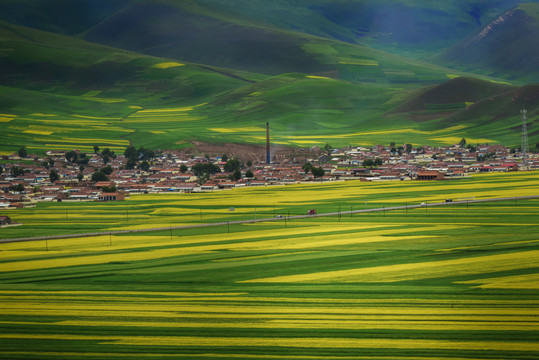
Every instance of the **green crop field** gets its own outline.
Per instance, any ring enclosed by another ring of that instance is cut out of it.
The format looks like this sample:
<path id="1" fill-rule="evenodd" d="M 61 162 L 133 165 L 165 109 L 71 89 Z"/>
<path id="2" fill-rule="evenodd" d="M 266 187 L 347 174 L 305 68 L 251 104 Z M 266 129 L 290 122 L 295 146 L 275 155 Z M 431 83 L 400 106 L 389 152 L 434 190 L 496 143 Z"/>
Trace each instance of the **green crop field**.
<path id="1" fill-rule="evenodd" d="M 322 212 L 342 210 L 341 216 L 296 219 L 206 228 L 0 244 L 0 359 L 161 359 L 165 358 L 206 359 L 531 359 L 539 357 L 539 199 L 467 204 L 346 215 L 350 208 L 378 207 L 469 198 L 479 199 L 506 196 L 537 195 L 539 179 L 536 173 L 481 175 L 467 180 L 428 183 L 408 182 L 361 183 L 353 182 L 237 190 L 202 194 L 135 196 L 124 202 L 105 204 L 84 203 L 39 204 L 36 208 L 10 212 L 12 219 L 24 219 L 25 226 L 0 230 L 3 237 L 78 232 L 78 226 L 98 230 L 221 221 L 304 213 L 310 207 Z"/>

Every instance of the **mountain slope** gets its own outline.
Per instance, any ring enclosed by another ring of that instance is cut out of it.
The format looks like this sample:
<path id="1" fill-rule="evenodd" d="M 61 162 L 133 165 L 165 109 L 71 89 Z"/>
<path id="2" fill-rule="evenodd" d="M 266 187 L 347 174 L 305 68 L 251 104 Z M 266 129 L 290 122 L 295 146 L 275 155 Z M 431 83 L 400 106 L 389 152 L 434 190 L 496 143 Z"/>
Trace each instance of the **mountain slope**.
<path id="1" fill-rule="evenodd" d="M 359 82 L 385 82 L 431 84 L 444 81 L 448 72 L 455 72 L 428 63 L 412 60 L 363 46 L 315 36 L 299 32 L 284 30 L 244 19 L 236 15 L 217 11 L 208 11 L 197 2 L 179 2 L 171 0 L 163 0 L 158 2 L 148 1 L 140 1 L 123 9 L 83 34 L 84 38 L 94 42 L 162 57 L 272 75 L 291 72 L 298 72 L 328 76 L 345 80 Z"/>
<path id="2" fill-rule="evenodd" d="M 178 148 L 190 146 L 191 141 L 261 143 L 265 140 L 265 123 L 270 122 L 273 143 L 295 146 L 370 144 L 396 142 L 420 144 L 452 143 L 457 136 L 465 137 L 472 143 L 506 141 L 513 145 L 512 130 L 507 127 L 487 138 L 474 126 L 483 123 L 482 117 L 465 119 L 465 127 L 454 128 L 446 113 L 437 109 L 410 107 L 405 111 L 397 112 L 392 110 L 410 101 L 418 92 L 428 94 L 419 87 L 446 81 L 451 70 L 398 57 L 379 51 L 332 40 L 320 39 L 303 45 L 303 49 L 320 62 L 338 66 L 338 71 L 324 76 L 301 73 L 289 73 L 270 76 L 158 58 L 95 44 L 73 38 L 22 27 L 0 23 L 0 80 L 4 86 L 0 88 L 0 130 L 3 136 L 0 151 L 12 151 L 26 145 L 30 151 L 79 149 L 91 152 L 94 144 L 120 151 L 130 144 L 154 148 Z M 465 101 L 497 93 L 501 85 L 469 79 L 463 80 L 453 79 L 438 93 L 431 91 L 424 101 L 444 105 L 449 101 Z M 410 113 L 425 112 L 434 114 L 430 121 L 419 123 Z M 530 113 L 531 129 L 537 116 L 532 106 Z M 461 97 L 453 95 L 469 90 L 472 94 Z M 500 118 L 511 119 L 510 113 L 504 113 Z M 337 77 L 344 77 L 357 81 L 345 81 Z M 465 106 L 452 109 L 453 114 Z"/>
<path id="3" fill-rule="evenodd" d="M 539 82 L 539 70 L 537 66 L 539 62 L 539 4 L 521 4 L 521 5 L 505 13 L 466 40 L 453 47 L 439 57 L 446 65 L 458 67 L 467 71 L 486 73 L 495 76 L 504 74 L 510 76 L 514 79 L 526 79 L 527 83 Z"/>
<path id="4" fill-rule="evenodd" d="M 537 81 L 538 75 L 535 69 L 537 29 L 534 19 L 539 1 L 503 0 L 461 0 L 452 2 L 417 0 L 314 0 L 307 2 L 248 0 L 230 0 L 225 2 L 218 0 L 122 0 L 111 2 L 100 0 L 80 0 L 75 3 L 67 0 L 49 0 L 45 3 L 32 0 L 4 0 L 0 5 L 0 17 L 11 22 L 71 35 L 76 35 L 93 42 L 167 58 L 274 75 L 289 72 L 321 73 L 338 72 L 341 79 L 359 81 L 357 75 L 350 76 L 349 68 L 342 69 L 342 61 L 327 61 L 336 53 L 345 58 L 367 50 L 353 45 L 365 45 L 392 53 L 419 59 L 423 59 L 451 46 L 456 46 L 434 61 L 467 71 L 480 72 L 497 77 L 506 77 L 506 70 L 514 81 L 529 83 Z M 517 7 L 527 15 L 507 24 L 501 33 L 498 15 Z M 455 45 L 472 33 L 479 35 L 484 29 L 489 35 L 478 42 L 476 35 L 463 43 Z M 343 53 L 336 44 L 335 39 L 351 44 Z M 311 44 L 321 44 L 331 47 L 314 53 Z M 373 81 L 372 76 L 367 76 L 366 81 Z M 494 27 L 496 31 L 487 31 Z"/>
<path id="5" fill-rule="evenodd" d="M 496 139 L 506 144 L 519 145 L 521 133 L 521 124 L 520 111 L 524 106 L 528 111 L 528 133 L 531 145 L 539 140 L 539 85 L 528 85 L 520 87 L 467 78 L 457 78 L 437 86 L 429 87 L 410 97 L 402 104 L 394 109 L 391 113 L 421 123 L 421 128 L 426 131 L 434 131 L 446 128 L 459 129 L 466 138 L 471 134 L 479 138 L 488 139 Z"/>
<path id="6" fill-rule="evenodd" d="M 426 110 L 431 111 L 437 108 L 447 110 L 458 108 L 462 108 L 469 104 L 473 103 L 482 99 L 504 93 L 517 87 L 506 84 L 502 84 L 466 77 L 458 77 L 442 84 L 422 89 L 421 94 L 415 97 L 395 110 L 397 112 L 413 111 L 416 112 Z"/>
<path id="7" fill-rule="evenodd" d="M 130 142 L 124 137 L 137 130 L 123 124 L 124 119 L 131 114 L 148 106 L 161 107 L 184 107 L 205 102 L 221 93 L 263 78 L 257 75 L 176 62 L 124 51 L 94 44 L 64 36 L 0 22 L 0 84 L 0 127 L 3 139 L 0 150 L 11 151 L 25 145 L 34 150 L 74 148 L 82 146 L 89 147 L 89 138 L 104 145 L 125 147 Z"/>

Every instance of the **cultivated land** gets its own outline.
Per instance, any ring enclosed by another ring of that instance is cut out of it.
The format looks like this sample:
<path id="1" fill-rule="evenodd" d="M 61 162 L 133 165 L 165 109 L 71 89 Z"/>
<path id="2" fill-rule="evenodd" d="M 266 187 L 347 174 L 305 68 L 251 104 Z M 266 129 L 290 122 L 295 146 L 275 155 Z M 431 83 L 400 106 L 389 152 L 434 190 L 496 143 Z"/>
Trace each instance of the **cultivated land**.
<path id="1" fill-rule="evenodd" d="M 249 358 L 286 359 L 530 359 L 539 357 L 539 243 L 538 200 L 530 200 L 399 210 L 350 216 L 344 212 L 350 208 L 377 207 L 454 199 L 536 195 L 539 181 L 536 173 L 478 175 L 469 180 L 428 183 L 367 183 L 353 182 L 251 189 L 213 193 L 131 197 L 127 202 L 112 204 L 43 204 L 17 213 L 28 225 L 0 231 L 25 231 L 29 234 L 77 232 L 82 223 L 95 230 L 224 221 L 230 216 L 231 220 L 259 216 L 282 215 L 304 213 L 311 207 L 323 212 L 342 210 L 343 215 L 229 226 L 214 228 L 1 244 L 0 283 L 1 359 L 108 359 L 123 357 L 146 359 L 178 358 L 233 359 Z"/>

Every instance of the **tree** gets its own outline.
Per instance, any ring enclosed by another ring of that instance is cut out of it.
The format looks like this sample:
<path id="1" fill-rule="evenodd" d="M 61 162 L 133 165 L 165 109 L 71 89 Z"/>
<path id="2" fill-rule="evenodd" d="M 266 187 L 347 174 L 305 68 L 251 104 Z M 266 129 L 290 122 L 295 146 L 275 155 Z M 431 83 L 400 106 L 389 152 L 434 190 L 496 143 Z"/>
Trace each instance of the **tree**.
<path id="1" fill-rule="evenodd" d="M 226 163 L 228 161 L 228 157 L 227 154 L 223 154 L 221 158 L 221 161 Z"/>
<path id="2" fill-rule="evenodd" d="M 16 177 L 24 175 L 25 172 L 23 168 L 18 166 L 15 166 L 10 169 L 12 177 L 13 176 Z"/>
<path id="3" fill-rule="evenodd" d="M 136 160 L 138 156 L 138 152 L 134 146 L 129 146 L 125 149 L 124 154 L 124 155 L 127 159 L 131 159 Z"/>
<path id="4" fill-rule="evenodd" d="M 93 182 L 105 181 L 109 181 L 109 179 L 107 175 L 101 171 L 97 171 L 92 174 L 91 178 Z"/>
<path id="5" fill-rule="evenodd" d="M 117 191 L 117 188 L 114 184 L 109 187 L 107 186 L 103 186 L 101 189 L 102 192 L 112 193 Z"/>
<path id="6" fill-rule="evenodd" d="M 310 162 L 306 162 L 308 163 L 305 163 L 302 167 L 305 172 L 306 173 L 312 172 L 311 171 L 313 167 L 313 166 Z"/>
<path id="7" fill-rule="evenodd" d="M 412 144 L 408 144 L 410 143 L 406 144 L 406 151 L 408 154 L 411 153 L 411 152 L 413 148 Z"/>
<path id="8" fill-rule="evenodd" d="M 78 153 L 73 150 L 71 150 L 67 152 L 66 151 L 65 156 L 66 160 L 73 163 L 77 161 L 78 159 Z"/>
<path id="9" fill-rule="evenodd" d="M 402 156 L 402 151 L 403 153 L 404 148 L 403 146 L 399 146 L 397 149 L 398 155 L 401 156 Z"/>
<path id="10" fill-rule="evenodd" d="M 331 145 L 328 143 L 326 143 L 324 147 L 324 150 L 326 150 L 328 158 L 330 157 L 328 156 L 330 156 L 333 149 Z"/>
<path id="11" fill-rule="evenodd" d="M 110 159 L 109 155 L 108 154 L 104 154 L 106 155 L 103 155 L 102 160 L 103 158 L 103 162 L 105 165 L 109 163 Z"/>
<path id="12" fill-rule="evenodd" d="M 393 145 L 390 149 L 390 153 L 393 154 L 394 154 L 398 151 L 397 150 Z"/>
<path id="13" fill-rule="evenodd" d="M 115 158 L 116 156 L 117 155 L 113 151 L 108 148 L 104 148 L 101 154 L 103 157 L 108 156 L 110 158 Z"/>
<path id="14" fill-rule="evenodd" d="M 137 155 L 139 160 L 149 160 L 154 158 L 155 156 L 155 154 L 153 150 L 149 149 L 145 149 L 144 147 L 140 147 L 138 150 L 138 154 Z"/>
<path id="15" fill-rule="evenodd" d="M 111 166 L 109 165 L 105 167 L 100 170 L 107 175 L 108 175 L 112 174 L 113 170 Z"/>
<path id="16" fill-rule="evenodd" d="M 146 172 L 148 172 L 150 169 L 150 163 L 149 165 L 148 161 L 145 160 L 139 164 L 138 168 Z"/>
<path id="17" fill-rule="evenodd" d="M 79 182 L 83 180 L 84 178 L 84 176 L 82 172 L 79 172 L 77 176 L 77 178 Z"/>
<path id="18" fill-rule="evenodd" d="M 539 142 L 537 143 L 536 144 L 536 149 L 538 153 L 539 151 Z"/>
<path id="19" fill-rule="evenodd" d="M 226 172 L 233 172 L 240 169 L 240 162 L 236 159 L 229 159 L 224 166 L 225 173 Z"/>
<path id="20" fill-rule="evenodd" d="M 466 139 L 464 138 L 462 138 L 459 143 L 460 146 L 463 147 L 466 145 Z"/>
<path id="21" fill-rule="evenodd" d="M 17 152 L 19 157 L 24 158 L 28 157 L 27 156 L 27 152 L 24 146 L 20 148 Z"/>
<path id="22" fill-rule="evenodd" d="M 96 154 L 99 152 L 99 146 L 98 145 L 94 145 L 93 147 L 95 155 Z"/>
<path id="23" fill-rule="evenodd" d="M 250 170 L 247 170 L 245 174 L 245 177 L 248 178 L 252 178 L 254 177 L 254 173 Z"/>
<path id="24" fill-rule="evenodd" d="M 368 167 L 372 168 L 374 165 L 374 161 L 371 159 L 365 159 L 362 164 L 364 168 Z"/>
<path id="25" fill-rule="evenodd" d="M 313 167 L 312 170 L 311 170 L 315 178 L 322 177 L 325 175 L 325 172 L 323 168 L 321 167 Z"/>
<path id="26" fill-rule="evenodd" d="M 55 171 L 57 170 L 52 169 L 49 174 L 49 178 L 51 183 L 53 183 L 59 179 L 59 176 L 57 172 Z"/>
<path id="27" fill-rule="evenodd" d="M 242 175 L 240 170 L 238 169 L 234 171 L 230 176 L 231 180 L 232 180 L 236 181 L 241 179 Z"/>
<path id="28" fill-rule="evenodd" d="M 52 158 L 48 158 L 48 164 L 50 167 L 54 167 L 55 162 L 54 161 Z"/>
<path id="29" fill-rule="evenodd" d="M 126 163 L 126 169 L 134 169 L 136 165 L 136 160 L 131 158 L 129 158 Z"/>
<path id="30" fill-rule="evenodd" d="M 188 167 L 184 164 L 181 164 L 179 169 L 181 173 L 184 173 L 188 171 Z"/>
<path id="31" fill-rule="evenodd" d="M 10 190 L 16 192 L 23 192 L 25 189 L 23 184 L 18 184 L 10 186 Z"/>
<path id="32" fill-rule="evenodd" d="M 204 162 L 206 163 L 198 163 L 192 167 L 192 169 L 194 173 L 197 177 L 202 177 L 205 175 L 208 177 L 213 174 L 220 172 L 220 170 L 219 166 L 209 162 Z"/>
<path id="33" fill-rule="evenodd" d="M 379 158 L 376 158 L 374 161 L 374 165 L 377 166 L 381 166 L 383 164 L 383 160 Z"/>
<path id="34" fill-rule="evenodd" d="M 252 166 L 252 161 L 250 160 L 247 161 L 247 165 L 250 169 Z"/>
<path id="35" fill-rule="evenodd" d="M 390 147 L 395 147 L 396 143 L 393 141 L 391 142 L 390 143 Z"/>

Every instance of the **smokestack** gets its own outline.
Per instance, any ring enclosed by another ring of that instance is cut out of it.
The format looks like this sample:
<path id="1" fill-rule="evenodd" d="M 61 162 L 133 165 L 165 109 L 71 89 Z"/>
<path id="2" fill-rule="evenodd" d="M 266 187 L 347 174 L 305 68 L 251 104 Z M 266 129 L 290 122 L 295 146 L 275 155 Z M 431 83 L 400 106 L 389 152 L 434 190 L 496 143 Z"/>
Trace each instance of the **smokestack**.
<path id="1" fill-rule="evenodd" d="M 271 163 L 270 149 L 269 126 L 269 122 L 267 122 L 266 125 L 266 163 L 269 164 Z"/>

